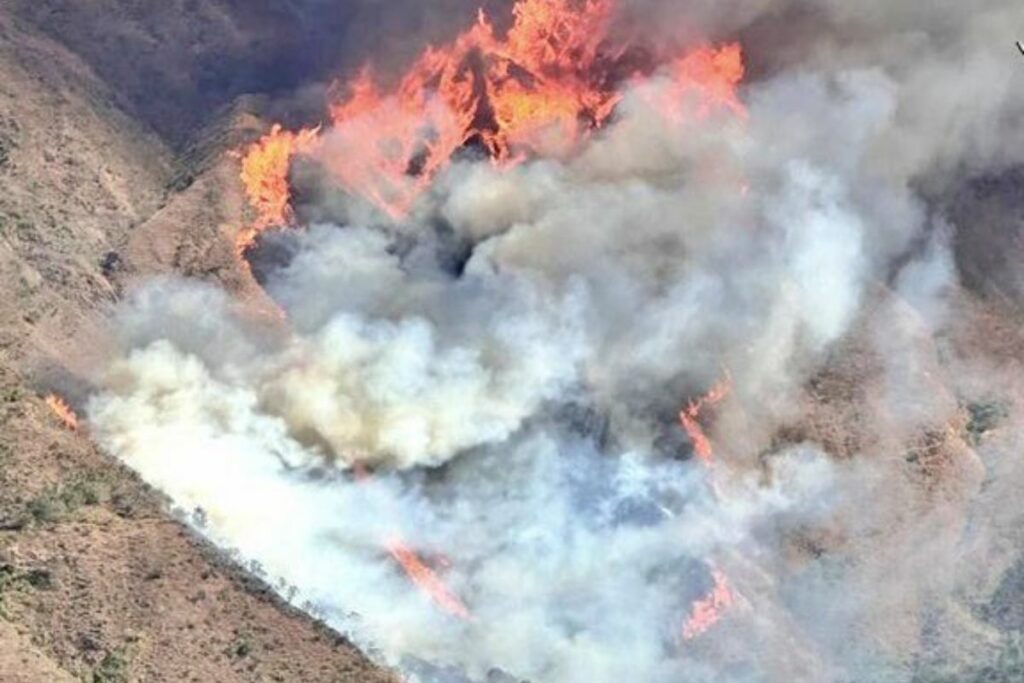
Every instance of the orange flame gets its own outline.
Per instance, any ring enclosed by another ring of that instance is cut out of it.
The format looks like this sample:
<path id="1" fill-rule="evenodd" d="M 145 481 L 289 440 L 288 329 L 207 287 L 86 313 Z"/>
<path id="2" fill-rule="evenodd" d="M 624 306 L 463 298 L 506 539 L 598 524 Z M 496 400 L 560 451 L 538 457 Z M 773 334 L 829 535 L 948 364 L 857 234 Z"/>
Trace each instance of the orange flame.
<path id="1" fill-rule="evenodd" d="M 669 85 L 655 94 L 645 93 L 645 99 L 671 123 L 680 124 L 690 117 L 705 118 L 715 109 L 724 109 L 740 119 L 747 119 L 747 110 L 739 100 L 736 91 L 744 76 L 745 70 L 740 44 L 734 43 L 717 48 L 702 47 L 672 62 L 668 67 Z"/>
<path id="2" fill-rule="evenodd" d="M 684 622 L 682 630 L 682 639 L 691 640 L 707 631 L 720 620 L 724 611 L 734 604 L 735 599 L 725 573 L 713 568 L 712 573 L 714 585 L 711 591 L 703 598 L 693 604 L 689 618 Z"/>
<path id="3" fill-rule="evenodd" d="M 726 575 L 718 569 L 712 569 L 714 585 L 710 593 L 692 605 L 690 615 L 683 625 L 682 636 L 684 640 L 690 640 L 707 631 L 720 620 L 723 611 L 733 604 L 735 599 Z M 698 421 L 700 414 L 705 407 L 714 405 L 725 399 L 731 391 L 731 379 L 727 371 L 724 378 L 718 382 L 701 398 L 689 402 L 686 408 L 680 412 L 680 422 L 693 443 L 694 452 L 704 465 L 710 467 L 713 461 L 713 449 L 709 439 Z M 712 490 L 718 495 L 718 487 L 711 481 Z"/>
<path id="4" fill-rule="evenodd" d="M 367 68 L 349 88 L 347 98 L 338 93 L 329 110 L 334 129 L 326 165 L 345 189 L 367 198 L 395 219 L 405 214 L 413 202 L 457 150 L 471 141 L 479 145 L 498 163 L 510 163 L 539 144 L 545 132 L 554 131 L 561 139 L 576 140 L 588 125 L 598 126 L 609 116 L 618 96 L 597 80 L 598 45 L 605 35 L 612 0 L 520 0 L 513 8 L 513 25 L 504 38 L 498 38 L 482 9 L 475 25 L 446 46 L 424 50 L 390 94 L 382 94 Z"/>
<path id="5" fill-rule="evenodd" d="M 433 570 L 423 562 L 418 555 L 399 538 L 392 538 L 386 544 L 389 552 L 392 556 L 401 566 L 411 581 L 431 598 L 433 602 L 450 614 L 464 620 L 471 620 L 471 614 L 463 602 L 449 590 Z"/>
<path id="6" fill-rule="evenodd" d="M 274 225 L 286 225 L 291 217 L 291 192 L 288 175 L 292 159 L 296 154 L 309 152 L 316 145 L 318 129 L 305 129 L 295 132 L 285 130 L 279 125 L 274 125 L 269 133 L 247 147 L 241 154 L 242 159 L 240 176 L 249 202 L 257 214 L 255 221 L 238 235 L 236 242 L 236 251 L 240 254 L 251 245 L 259 233 Z"/>
<path id="7" fill-rule="evenodd" d="M 680 413 L 680 421 L 684 429 L 691 440 L 696 455 L 705 465 L 709 465 L 713 460 L 713 449 L 709 440 L 698 420 L 701 412 L 704 408 L 721 402 L 731 392 L 731 380 L 728 375 L 717 383 L 702 397 L 689 403 Z"/>
<path id="8" fill-rule="evenodd" d="M 46 403 L 53 412 L 63 423 L 70 431 L 77 431 L 79 428 L 79 421 L 76 414 L 62 397 L 55 394 L 49 394 L 44 399 Z"/>
<path id="9" fill-rule="evenodd" d="M 512 9 L 512 27 L 499 37 L 482 9 L 474 25 L 445 46 L 427 48 L 392 88 L 383 90 L 368 66 L 349 86 L 333 86 L 328 109 L 331 128 L 288 132 L 278 127 L 244 152 L 243 177 L 248 197 L 260 218 L 238 238 L 243 250 L 267 226 L 287 223 L 290 216 L 287 171 L 295 153 L 313 153 L 345 191 L 365 198 L 395 220 L 402 218 L 458 150 L 471 145 L 483 151 L 499 166 L 510 166 L 537 152 L 558 155 L 569 153 L 588 131 L 602 127 L 622 97 L 617 88 L 640 69 L 630 67 L 628 46 L 614 46 L 608 36 L 615 0 L 517 0 Z M 672 123 L 723 108 L 741 117 L 746 114 L 735 92 L 744 72 L 740 45 L 732 44 L 717 48 L 704 46 L 678 58 L 662 59 L 670 84 L 650 102 Z"/>
<path id="10" fill-rule="evenodd" d="M 448 589 L 437 575 L 408 545 L 400 536 L 394 536 L 385 543 L 387 550 L 403 569 L 411 581 L 428 595 L 432 601 L 447 612 L 461 619 L 468 620 L 472 617 L 464 603 Z M 357 483 L 366 483 L 373 476 L 364 464 L 357 462 L 352 466 L 353 476 Z M 450 566 L 450 560 L 446 557 L 442 557 L 442 566 Z"/>

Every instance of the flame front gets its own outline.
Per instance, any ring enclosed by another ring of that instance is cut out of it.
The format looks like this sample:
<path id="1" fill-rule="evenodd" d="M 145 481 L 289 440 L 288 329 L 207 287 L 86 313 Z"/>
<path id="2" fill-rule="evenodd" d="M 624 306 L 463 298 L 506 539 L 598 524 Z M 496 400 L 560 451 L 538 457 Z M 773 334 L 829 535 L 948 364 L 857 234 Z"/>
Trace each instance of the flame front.
<path id="1" fill-rule="evenodd" d="M 604 87 L 601 70 L 597 66 L 599 44 L 606 32 L 611 6 L 610 0 L 589 0 L 581 5 L 568 1 L 521 0 L 513 8 L 514 24 L 504 39 L 498 38 L 482 9 L 474 26 L 446 46 L 426 49 L 390 93 L 381 92 L 368 67 L 350 88 L 338 87 L 329 113 L 333 126 L 331 150 L 324 162 L 343 188 L 370 200 L 394 219 L 405 214 L 416 198 L 458 149 L 472 142 L 483 148 L 496 163 L 511 163 L 538 146 L 547 131 L 574 142 L 585 128 L 600 125 L 610 114 L 618 95 Z"/>
<path id="2" fill-rule="evenodd" d="M 77 415 L 65 400 L 61 397 L 55 394 L 49 394 L 44 399 L 47 405 L 69 430 L 76 431 L 79 429 L 79 421 Z"/>
<path id="3" fill-rule="evenodd" d="M 384 90 L 368 65 L 351 84 L 332 86 L 326 127 L 289 132 L 278 126 L 243 152 L 242 180 L 258 218 L 238 239 L 242 250 L 266 227 L 287 224 L 290 219 L 288 169 L 295 154 L 312 154 L 346 192 L 366 199 L 392 219 L 401 219 L 460 148 L 476 148 L 504 168 L 538 153 L 559 157 L 571 152 L 588 132 L 603 127 L 622 98 L 621 87 L 655 73 L 650 64 L 660 64 L 668 86 L 644 97 L 669 123 L 677 124 L 719 109 L 746 116 L 735 92 L 744 72 L 740 45 L 702 46 L 683 55 L 646 55 L 640 59 L 630 45 L 616 45 L 608 35 L 615 0 L 518 0 L 512 8 L 513 24 L 503 37 L 497 35 L 487 15 L 481 9 L 474 25 L 447 45 L 427 48 L 393 87 Z"/>

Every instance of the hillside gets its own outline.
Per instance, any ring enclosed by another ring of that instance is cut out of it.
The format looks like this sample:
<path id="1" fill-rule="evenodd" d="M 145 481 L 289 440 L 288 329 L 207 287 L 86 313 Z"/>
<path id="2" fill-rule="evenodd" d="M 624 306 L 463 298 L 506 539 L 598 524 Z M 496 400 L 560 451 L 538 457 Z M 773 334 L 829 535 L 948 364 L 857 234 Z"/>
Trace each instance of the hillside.
<path id="1" fill-rule="evenodd" d="M 234 255 L 234 236 L 252 217 L 239 182 L 236 151 L 279 121 L 293 128 L 319 121 L 326 82 L 353 70 L 373 46 L 386 67 L 413 54 L 426 38 L 446 35 L 477 2 L 408 3 L 408 12 L 384 11 L 378 0 L 254 3 L 247 0 L 10 0 L 0 8 L 0 305 L 0 683 L 48 681 L 394 681 L 342 636 L 277 597 L 256 565 L 241 565 L 196 535 L 183 520 L 195 510 L 172 510 L 170 501 L 94 444 L 88 428 L 70 429 L 45 403 L 48 393 L 60 393 L 78 410 L 94 390 L 89 379 L 111 346 L 110 315 L 132 287 L 155 276 L 180 275 L 221 287 L 253 311 L 269 310 L 266 294 Z M 1022 666 L 1019 643 L 1024 636 L 1024 537 L 1013 487 L 1024 471 L 1015 458 L 1022 405 L 1024 210 L 1021 169 L 955 167 L 914 179 L 914 208 L 936 216 L 885 266 L 864 277 L 862 297 L 842 334 L 794 373 L 786 406 L 752 398 L 709 410 L 708 437 L 740 475 L 767 487 L 783 454 L 813 445 L 840 473 L 872 472 L 839 498 L 835 519 L 763 530 L 781 549 L 773 567 L 797 586 L 816 564 L 841 567 L 871 601 L 823 593 L 822 602 L 801 606 L 812 614 L 852 614 L 878 651 L 915 673 L 911 683 L 1010 682 Z M 641 402 L 661 436 L 653 450 L 678 465 L 690 456 L 678 415 L 692 378 L 672 375 L 664 394 Z M 813 668 L 793 644 L 803 632 L 766 600 L 745 635 L 774 631 L 781 663 L 764 680 L 797 680 Z M 569 432 L 607 432 L 612 416 L 573 403 L 558 407 Z M 775 579 L 738 551 L 722 560 L 751 585 L 773 594 Z M 393 579 L 430 610 L 384 546 L 368 543 L 383 577 Z M 331 216 L 323 201 L 296 172 L 296 215 Z M 653 272 L 677 268 L 684 250 L 666 230 L 664 252 L 644 267 Z M 573 250 L 590 246 L 553 238 L 547 264 L 573 263 Z M 442 483 L 451 465 L 423 466 L 424 479 Z M 475 624 L 498 647 L 505 632 L 483 619 Z M 927 255 L 948 236 L 950 263 Z M 717 374 L 717 357 L 711 352 L 692 361 Z M 608 353 L 613 363 L 635 351 L 624 343 Z M 340 276 L 307 296 L 350 284 Z M 447 564 L 444 554 L 425 555 L 422 566 Z M 594 175 L 617 178 L 616 160 Z M 445 25 L 430 21 L 432 13 L 460 19 Z M 624 143 L 622 157 L 643 153 Z M 736 281 L 773 290 L 757 279 Z M 486 680 L 506 680 L 496 667 Z"/>
<path id="2" fill-rule="evenodd" d="M 58 389 L 74 400 L 82 397 L 81 373 L 103 332 L 97 324 L 130 273 L 173 268 L 190 271 L 180 248 L 205 249 L 191 238 L 206 233 L 215 242 L 217 223 L 229 223 L 241 205 L 225 174 L 212 173 L 214 188 L 199 181 L 177 199 L 169 188 L 180 169 L 168 141 L 120 108 L 125 99 L 76 54 L 3 8 L 0 14 L 0 221 L 0 383 L 0 678 L 5 681 L 136 680 L 252 681 L 257 680 L 352 681 L 388 680 L 342 639 L 276 600 L 259 581 L 250 579 L 166 515 L 161 498 L 93 447 L 86 434 L 67 431 L 40 399 L 47 390 Z M 140 252 L 127 247 L 137 236 L 160 255 L 128 256 Z M 180 224 L 195 232 L 184 236 L 171 231 Z M 218 276 L 217 263 L 206 263 L 210 276 Z M 158 246 L 160 238 L 170 241 L 165 254 Z M 230 246 L 219 252 L 230 262 Z"/>

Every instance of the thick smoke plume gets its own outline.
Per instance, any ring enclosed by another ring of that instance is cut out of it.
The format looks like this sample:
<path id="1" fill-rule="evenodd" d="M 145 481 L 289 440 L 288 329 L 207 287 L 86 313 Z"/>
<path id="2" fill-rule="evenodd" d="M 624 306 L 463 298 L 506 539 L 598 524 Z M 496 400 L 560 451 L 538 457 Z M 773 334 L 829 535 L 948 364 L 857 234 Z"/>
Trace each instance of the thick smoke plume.
<path id="1" fill-rule="evenodd" d="M 684 120 L 663 115 L 656 105 L 672 94 L 672 80 L 660 70 L 628 83 L 609 123 L 568 151 L 558 141 L 511 169 L 459 154 L 397 222 L 360 197 L 336 192 L 298 214 L 318 217 L 305 229 L 274 237 L 288 261 L 265 272 L 265 287 L 288 321 L 267 323 L 213 285 L 162 279 L 138 289 L 116 318 L 122 344 L 89 405 L 88 420 L 100 444 L 170 496 L 212 539 L 258 565 L 286 592 L 385 661 L 424 681 L 871 681 L 911 681 L 927 653 L 923 633 L 939 633 L 935 647 L 980 658 L 993 649 L 993 634 L 953 635 L 967 623 L 952 599 L 993 581 L 978 565 L 1011 563 L 1003 536 L 1016 520 L 1004 510 L 1021 468 L 961 439 L 964 400 L 1013 394 L 1021 379 L 980 356 L 951 355 L 935 338 L 956 336 L 964 323 L 951 313 L 960 301 L 950 227 L 928 198 L 967 173 L 1022 163 L 1023 66 L 1004 30 L 1024 24 L 1020 3 L 795 2 L 666 2 L 631 0 L 618 7 L 615 30 L 661 43 L 740 39 L 751 75 L 739 91 L 746 115 L 716 106 Z M 700 416 L 716 452 L 708 467 L 693 458 L 677 413 L 727 375 L 731 393 Z M 849 370 L 859 382 L 836 444 L 816 420 L 831 400 L 814 391 Z M 398 543 L 414 549 L 468 614 L 443 609 L 395 562 Z M 683 623 L 721 577 L 728 577 L 729 603 L 706 630 L 685 638 Z M 941 471 L 927 484 L 912 465 L 929 458 Z M 1020 405 L 1007 399 L 1004 420 L 1017 425 Z"/>

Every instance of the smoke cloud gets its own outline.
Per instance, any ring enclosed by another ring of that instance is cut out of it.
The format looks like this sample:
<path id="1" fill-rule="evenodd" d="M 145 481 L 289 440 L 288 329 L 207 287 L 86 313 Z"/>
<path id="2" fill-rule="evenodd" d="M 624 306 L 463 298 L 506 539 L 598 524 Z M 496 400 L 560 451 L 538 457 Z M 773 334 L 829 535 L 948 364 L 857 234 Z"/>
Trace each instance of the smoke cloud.
<path id="1" fill-rule="evenodd" d="M 283 593 L 417 681 L 912 681 L 931 651 L 992 655 L 994 635 L 955 635 L 975 623 L 957 605 L 1015 560 L 1005 536 L 1018 520 L 1005 509 L 1023 472 L 1009 458 L 1012 434 L 970 443 L 962 405 L 997 405 L 1005 425 L 1019 423 L 1020 369 L 968 349 L 950 228 L 926 198 L 971 171 L 1021 163 L 1022 67 L 1002 33 L 1024 15 L 1016 2 L 916 7 L 904 2 L 787 2 L 677 3 L 631 0 L 620 7 L 619 26 L 655 41 L 742 38 L 754 77 L 740 90 L 747 118 L 718 110 L 684 122 L 667 120 L 652 107 L 671 85 L 661 72 L 627 86 L 613 121 L 572 152 L 559 148 L 507 170 L 465 157 L 446 167 L 404 221 L 389 221 L 357 197 L 336 195 L 305 211 L 317 221 L 277 239 L 289 259 L 265 272 L 265 289 L 286 314 L 286 324 L 261 320 L 215 285 L 164 278 L 136 290 L 114 320 L 121 342 L 87 411 L 97 441 L 170 497 L 213 540 L 259 566 Z M 733 391 L 702 417 L 716 452 L 710 468 L 693 459 L 677 413 L 727 374 Z M 462 619 L 432 601 L 394 561 L 397 542 L 413 547 L 470 614 Z M 681 638 L 683 621 L 715 585 L 717 571 L 728 577 L 731 602 L 710 629 L 693 639 Z"/>

